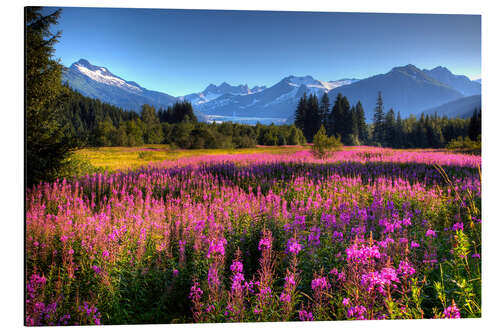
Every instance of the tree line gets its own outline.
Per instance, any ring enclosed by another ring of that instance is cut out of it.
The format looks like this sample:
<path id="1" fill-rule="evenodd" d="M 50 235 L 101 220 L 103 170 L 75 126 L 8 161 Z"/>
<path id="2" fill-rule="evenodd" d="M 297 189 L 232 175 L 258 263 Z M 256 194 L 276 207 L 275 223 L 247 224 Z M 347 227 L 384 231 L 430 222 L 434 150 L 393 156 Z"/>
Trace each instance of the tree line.
<path id="1" fill-rule="evenodd" d="M 314 136 L 323 125 L 326 130 L 326 136 L 340 136 L 341 142 L 346 145 L 371 145 L 398 148 L 444 148 L 451 141 L 467 137 L 474 141 L 480 140 L 481 126 L 481 110 L 475 110 L 471 118 L 467 119 L 442 117 L 435 114 L 430 116 L 422 114 L 418 118 L 413 114 L 402 120 L 399 110 L 397 116 L 392 108 L 385 114 L 382 95 L 379 91 L 374 112 L 373 124 L 367 124 L 363 107 L 359 101 L 352 107 L 346 96 L 339 93 L 330 110 L 330 102 L 327 93 L 323 94 L 320 101 L 313 93 L 308 96 L 304 94 L 299 101 L 295 113 L 295 125 L 302 130 L 308 142 L 312 142 Z"/>
<path id="2" fill-rule="evenodd" d="M 301 131 L 294 125 L 266 125 L 258 124 L 254 126 L 227 122 L 223 123 L 209 123 L 199 122 L 190 103 L 186 101 L 178 102 L 166 109 L 162 108 L 156 110 L 153 106 L 143 105 L 140 114 L 122 109 L 85 96 L 67 87 L 70 96 L 65 101 L 62 121 L 68 135 L 79 138 L 80 146 L 139 146 L 145 144 L 169 144 L 176 147 L 188 149 L 215 148 L 246 148 L 258 145 L 298 145 L 307 143 Z"/>

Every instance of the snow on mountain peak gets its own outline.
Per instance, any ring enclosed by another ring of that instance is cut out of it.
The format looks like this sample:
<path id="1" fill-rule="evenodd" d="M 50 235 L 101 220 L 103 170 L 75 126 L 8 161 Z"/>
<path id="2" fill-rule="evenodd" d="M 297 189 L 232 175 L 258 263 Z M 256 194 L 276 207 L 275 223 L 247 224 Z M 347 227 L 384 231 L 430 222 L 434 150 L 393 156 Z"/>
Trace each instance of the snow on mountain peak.
<path id="1" fill-rule="evenodd" d="M 70 66 L 77 70 L 84 75 L 97 82 L 116 87 L 132 92 L 140 92 L 143 90 L 137 85 L 133 85 L 122 79 L 114 75 L 108 70 L 106 68 L 92 65 L 85 59 L 81 59 L 75 63 Z"/>

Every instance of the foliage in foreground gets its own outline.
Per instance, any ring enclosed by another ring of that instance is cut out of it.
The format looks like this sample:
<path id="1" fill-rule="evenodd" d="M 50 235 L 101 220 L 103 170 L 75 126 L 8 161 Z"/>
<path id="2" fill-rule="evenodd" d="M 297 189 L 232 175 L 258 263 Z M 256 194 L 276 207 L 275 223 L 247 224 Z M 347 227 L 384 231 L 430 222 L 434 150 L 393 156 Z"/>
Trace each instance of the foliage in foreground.
<path id="1" fill-rule="evenodd" d="M 296 320 L 320 320 L 481 317 L 481 190 L 477 167 L 481 164 L 478 156 L 428 152 L 400 152 L 383 149 L 363 149 L 335 154 L 343 163 L 335 163 L 332 159 L 318 161 L 306 152 L 285 155 L 261 154 L 197 157 L 159 167 L 124 173 L 90 175 L 73 182 L 64 181 L 43 184 L 28 191 L 26 206 L 26 297 L 26 325 L 65 325 Z"/>

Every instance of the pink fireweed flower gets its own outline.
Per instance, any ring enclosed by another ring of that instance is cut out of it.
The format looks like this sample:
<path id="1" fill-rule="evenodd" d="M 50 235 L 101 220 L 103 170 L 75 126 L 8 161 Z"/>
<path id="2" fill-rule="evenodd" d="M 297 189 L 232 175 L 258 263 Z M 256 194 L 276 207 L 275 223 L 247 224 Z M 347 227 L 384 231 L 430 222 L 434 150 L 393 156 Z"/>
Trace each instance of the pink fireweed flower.
<path id="1" fill-rule="evenodd" d="M 105 257 L 109 257 L 110 254 L 109 253 L 107 250 L 105 250 L 102 252 L 102 256 Z"/>
<path id="2" fill-rule="evenodd" d="M 214 240 L 210 240 L 207 254 L 207 258 L 211 258 L 214 255 L 219 255 L 224 256 L 225 252 L 225 245 L 227 244 L 227 240 L 224 238 L 220 238 L 222 239 Z"/>
<path id="3" fill-rule="evenodd" d="M 243 264 L 239 261 L 236 260 L 231 264 L 230 269 L 233 272 L 237 272 L 241 273 L 243 270 Z"/>
<path id="4" fill-rule="evenodd" d="M 194 301 L 199 301 L 201 298 L 203 294 L 203 290 L 200 287 L 198 282 L 194 282 L 193 286 L 190 288 L 189 299 L 193 300 Z"/>
<path id="5" fill-rule="evenodd" d="M 400 276 L 407 278 L 415 274 L 415 270 L 412 265 L 408 262 L 404 260 L 402 260 L 399 265 L 397 272 Z"/>
<path id="6" fill-rule="evenodd" d="M 459 319 L 460 317 L 460 313 L 459 308 L 458 308 L 453 300 L 451 305 L 445 309 L 443 313 L 444 313 L 445 318 L 450 319 Z"/>
<path id="7" fill-rule="evenodd" d="M 311 283 L 311 287 L 314 291 L 321 290 L 325 290 L 330 288 L 330 285 L 326 277 L 318 277 L 320 278 L 313 279 Z"/>
<path id="8" fill-rule="evenodd" d="M 417 242 L 413 241 L 411 243 L 411 248 L 419 248 L 420 246 L 421 245 Z"/>
<path id="9" fill-rule="evenodd" d="M 285 285 L 287 285 L 288 287 L 288 285 L 292 286 L 296 284 L 295 282 L 294 275 L 292 274 L 287 274 L 285 277 Z"/>
<path id="10" fill-rule="evenodd" d="M 92 268 L 95 273 L 98 274 L 101 272 L 101 268 L 99 266 L 95 265 L 93 265 Z"/>
<path id="11" fill-rule="evenodd" d="M 364 314 L 366 313 L 366 308 L 363 306 L 355 306 L 350 308 L 349 307 L 347 314 L 348 318 L 354 318 L 358 320 L 365 320 Z"/>
<path id="12" fill-rule="evenodd" d="M 350 302 L 349 298 L 344 298 L 342 302 L 343 305 L 347 307 L 348 306 Z"/>
<path id="13" fill-rule="evenodd" d="M 352 246 L 346 249 L 347 257 L 347 261 L 355 263 L 361 263 L 366 264 L 369 259 L 380 258 L 381 255 L 379 251 L 379 247 L 377 245 L 369 246 L 364 246 L 358 247 L 358 243 L 354 243 Z"/>
<path id="14" fill-rule="evenodd" d="M 427 237 L 432 238 L 436 237 L 436 232 L 433 230 L 432 229 L 428 229 L 425 235 Z"/>
<path id="15" fill-rule="evenodd" d="M 258 245 L 258 249 L 261 251 L 269 249 L 272 246 L 271 241 L 269 238 L 263 237 L 265 238 L 261 238 Z"/>
<path id="16" fill-rule="evenodd" d="M 287 243 L 287 252 L 290 253 L 296 254 L 296 255 L 301 251 L 302 247 L 297 241 L 295 238 L 290 238 Z"/>
<path id="17" fill-rule="evenodd" d="M 299 319 L 302 321 L 314 321 L 314 317 L 312 313 L 305 310 L 299 310 Z"/>
<path id="18" fill-rule="evenodd" d="M 283 303 L 290 303 L 291 301 L 291 297 L 288 293 L 282 292 L 280 296 L 280 301 Z"/>

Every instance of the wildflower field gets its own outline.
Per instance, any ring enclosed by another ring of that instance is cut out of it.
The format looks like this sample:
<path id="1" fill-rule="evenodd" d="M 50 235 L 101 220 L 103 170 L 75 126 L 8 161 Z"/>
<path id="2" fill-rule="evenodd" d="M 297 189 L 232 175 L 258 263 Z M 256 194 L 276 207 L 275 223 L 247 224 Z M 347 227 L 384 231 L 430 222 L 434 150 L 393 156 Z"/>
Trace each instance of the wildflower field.
<path id="1" fill-rule="evenodd" d="M 154 162 L 134 170 L 88 175 L 75 179 L 41 184 L 26 191 L 26 325 L 65 325 L 316 320 L 350 320 L 481 317 L 481 157 L 430 150 L 410 151 L 363 147 L 337 152 L 326 160 L 316 160 L 308 150 L 291 150 L 284 153 L 255 152 L 246 154 L 199 155 Z"/>

